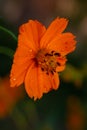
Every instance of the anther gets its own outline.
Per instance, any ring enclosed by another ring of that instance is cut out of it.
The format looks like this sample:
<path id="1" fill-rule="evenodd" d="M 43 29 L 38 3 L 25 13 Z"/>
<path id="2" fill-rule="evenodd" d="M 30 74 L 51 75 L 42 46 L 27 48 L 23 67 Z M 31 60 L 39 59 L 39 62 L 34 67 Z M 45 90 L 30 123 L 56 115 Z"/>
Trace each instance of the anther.
<path id="1" fill-rule="evenodd" d="M 53 56 L 53 54 L 46 53 L 45 56 Z"/>
<path id="2" fill-rule="evenodd" d="M 44 59 L 44 62 L 48 61 L 46 60 L 48 59 Z"/>
<path id="3" fill-rule="evenodd" d="M 58 61 L 57 64 L 59 67 L 61 65 Z"/>
<path id="4" fill-rule="evenodd" d="M 55 56 L 61 56 L 60 53 L 54 53 Z"/>
<path id="5" fill-rule="evenodd" d="M 44 71 L 44 68 L 41 68 L 42 71 Z"/>
<path id="6" fill-rule="evenodd" d="M 51 74 L 54 75 L 54 73 L 55 72 L 51 71 Z"/>
<path id="7" fill-rule="evenodd" d="M 46 72 L 47 75 L 49 75 L 49 72 Z"/>
<path id="8" fill-rule="evenodd" d="M 52 55 L 55 51 L 51 51 Z"/>
<path id="9" fill-rule="evenodd" d="M 55 69 L 57 68 L 53 69 L 53 72 L 57 72 L 56 71 Z"/>

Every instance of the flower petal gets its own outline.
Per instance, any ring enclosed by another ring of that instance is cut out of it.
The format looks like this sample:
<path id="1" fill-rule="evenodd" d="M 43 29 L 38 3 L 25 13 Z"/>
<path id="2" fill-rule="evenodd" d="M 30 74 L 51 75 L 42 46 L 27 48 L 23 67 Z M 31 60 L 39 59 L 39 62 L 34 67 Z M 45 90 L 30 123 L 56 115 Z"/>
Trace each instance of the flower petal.
<path id="1" fill-rule="evenodd" d="M 32 60 L 33 55 L 27 51 L 28 50 L 22 47 L 18 48 L 20 47 L 18 47 L 14 56 L 13 64 L 12 67 L 10 77 L 11 87 L 13 87 L 18 86 L 24 82 L 24 79 L 28 68 L 31 64 L 32 62 L 31 58 Z"/>
<path id="2" fill-rule="evenodd" d="M 64 34 L 60 34 L 60 35 L 55 37 L 47 46 L 47 49 L 52 50 L 54 50 L 58 52 L 64 56 L 65 55 L 66 55 L 71 52 L 74 51 L 76 43 L 75 39 L 74 41 L 75 36 L 71 33 L 62 33 Z"/>
<path id="3" fill-rule="evenodd" d="M 59 85 L 60 81 L 59 83 L 59 78 L 58 73 L 54 73 L 54 75 L 50 74 L 50 80 L 52 85 L 52 89 L 56 89 L 54 90 L 58 89 Z"/>
<path id="4" fill-rule="evenodd" d="M 39 46 L 39 42 L 41 38 L 45 32 L 46 29 L 45 28 L 42 24 L 35 20 L 36 21 L 32 20 L 29 20 L 29 22 L 24 24 L 21 26 L 20 25 L 19 34 L 20 32 L 19 36 L 18 40 L 19 38 L 18 42 L 19 40 L 19 45 L 26 46 L 29 48 L 34 50 L 38 48 Z"/>
<path id="5" fill-rule="evenodd" d="M 25 79 L 25 88 L 28 95 L 32 98 L 34 97 L 34 99 L 40 98 L 42 95 L 40 93 L 39 87 L 42 87 L 38 85 L 40 84 L 39 83 L 38 80 L 39 82 L 38 77 L 39 74 L 38 73 L 38 68 L 35 67 L 33 63 L 32 64 L 27 73 Z"/>
<path id="6" fill-rule="evenodd" d="M 58 34 L 62 33 L 65 29 L 68 23 L 68 21 L 64 18 L 56 18 L 49 26 L 46 32 L 42 38 L 40 43 L 41 47 L 42 49 L 42 47 L 46 47 L 47 45 L 48 44 L 54 39 L 57 34 L 58 37 Z"/>
<path id="7" fill-rule="evenodd" d="M 46 93 L 53 89 L 57 89 L 59 84 L 59 81 L 58 76 L 56 73 L 53 77 L 53 75 L 47 75 L 46 73 L 42 71 L 40 67 L 35 67 L 35 66 L 33 63 L 32 65 L 29 69 L 26 76 L 25 81 L 25 87 L 26 91 L 31 98 L 35 97 L 34 98 L 35 101 L 37 98 L 40 99 L 42 97 L 43 93 Z"/>
<path id="8" fill-rule="evenodd" d="M 58 57 L 58 60 L 57 58 L 59 65 L 58 67 L 57 65 L 56 71 L 59 72 L 63 71 L 65 68 L 65 64 L 67 60 L 66 57 Z"/>
<path id="9" fill-rule="evenodd" d="M 24 82 L 24 80 L 27 70 L 31 63 L 34 56 L 35 50 L 39 44 L 39 41 L 43 34 L 44 34 L 45 29 L 46 28 L 37 21 L 30 20 L 28 23 L 24 24 L 21 26 L 19 31 L 20 33 L 18 39 L 18 46 L 16 52 L 14 56 L 14 59 L 11 72 L 11 85 L 12 87 L 17 86 L 18 86 Z"/>

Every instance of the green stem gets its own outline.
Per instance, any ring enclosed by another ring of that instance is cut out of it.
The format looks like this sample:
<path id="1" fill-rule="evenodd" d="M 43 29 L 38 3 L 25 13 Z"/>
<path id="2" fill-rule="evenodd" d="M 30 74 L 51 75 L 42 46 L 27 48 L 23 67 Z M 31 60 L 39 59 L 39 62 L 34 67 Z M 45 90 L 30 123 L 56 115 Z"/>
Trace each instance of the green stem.
<path id="1" fill-rule="evenodd" d="M 6 32 L 13 37 L 13 39 L 17 41 L 17 38 L 14 34 L 14 33 L 7 29 L 1 26 L 0 25 L 0 30 L 4 31 L 5 32 Z"/>
<path id="2" fill-rule="evenodd" d="M 7 55 L 8 56 L 12 59 L 14 55 L 14 52 L 11 48 L 0 46 L 0 53 L 3 54 Z"/>

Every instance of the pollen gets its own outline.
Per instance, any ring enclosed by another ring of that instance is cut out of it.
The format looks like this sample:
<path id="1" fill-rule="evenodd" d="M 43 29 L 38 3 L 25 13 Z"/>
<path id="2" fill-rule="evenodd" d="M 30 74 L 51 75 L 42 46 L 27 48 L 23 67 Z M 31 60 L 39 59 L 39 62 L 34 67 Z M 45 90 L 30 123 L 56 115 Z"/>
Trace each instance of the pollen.
<path id="1" fill-rule="evenodd" d="M 50 52 L 44 49 L 43 50 L 39 50 L 37 54 L 36 55 L 35 59 L 36 65 L 41 67 L 41 70 L 46 72 L 47 75 L 49 75 L 49 73 L 54 74 L 56 71 L 56 67 L 61 65 L 60 64 L 59 62 L 58 64 L 58 57 L 62 56 L 60 54 L 60 53 L 53 51 Z"/>

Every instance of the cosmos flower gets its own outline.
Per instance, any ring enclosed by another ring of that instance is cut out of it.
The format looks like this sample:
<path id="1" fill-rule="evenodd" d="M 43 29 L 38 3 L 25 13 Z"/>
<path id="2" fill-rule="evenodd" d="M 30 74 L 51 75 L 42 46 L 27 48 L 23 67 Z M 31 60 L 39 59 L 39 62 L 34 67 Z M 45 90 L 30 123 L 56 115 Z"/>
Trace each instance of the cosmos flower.
<path id="1" fill-rule="evenodd" d="M 34 100 L 39 99 L 42 97 L 43 93 L 46 93 L 53 89 L 56 90 L 59 86 L 59 79 L 58 72 L 62 71 L 64 70 L 66 61 L 67 61 L 66 56 L 69 53 L 73 51 L 74 51 L 76 42 L 74 39 L 75 37 L 72 33 L 68 32 L 67 33 L 63 33 L 68 23 L 68 21 L 64 18 L 56 18 L 49 26 L 46 30 L 45 26 L 36 20 L 30 20 L 26 23 L 21 26 L 20 25 L 19 31 L 18 42 L 18 46 L 15 54 L 11 71 L 10 79 L 11 83 L 11 87 L 19 86 L 20 84 L 24 83 L 27 94 L 32 98 L 34 97 Z"/>

